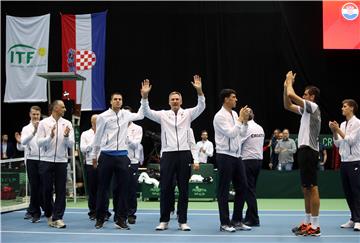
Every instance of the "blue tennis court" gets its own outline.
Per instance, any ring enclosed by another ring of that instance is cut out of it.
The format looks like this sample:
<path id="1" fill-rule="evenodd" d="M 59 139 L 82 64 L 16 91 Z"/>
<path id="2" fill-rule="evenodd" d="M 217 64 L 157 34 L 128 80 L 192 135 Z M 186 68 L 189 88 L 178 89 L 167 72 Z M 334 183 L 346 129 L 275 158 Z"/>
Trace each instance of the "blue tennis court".
<path id="1" fill-rule="evenodd" d="M 24 211 L 17 211 L 1 215 L 2 223 L 1 235 L 3 243 L 18 242 L 84 242 L 88 243 L 95 242 L 185 242 L 291 242 L 335 242 L 360 243 L 360 234 L 350 229 L 342 229 L 338 226 L 348 220 L 349 216 L 349 211 L 321 211 L 320 220 L 322 235 L 321 237 L 314 237 L 294 236 L 291 232 L 291 227 L 298 224 L 303 217 L 303 211 L 260 211 L 261 227 L 255 227 L 250 231 L 238 231 L 234 233 L 225 233 L 219 231 L 218 210 L 189 210 L 188 217 L 188 223 L 192 227 L 192 231 L 188 232 L 182 232 L 177 229 L 177 221 L 174 217 L 171 221 L 169 229 L 163 232 L 159 232 L 154 230 L 158 223 L 159 215 L 159 210 L 139 210 L 138 217 L 136 225 L 132 225 L 130 230 L 127 231 L 116 229 L 112 220 L 106 223 L 102 229 L 97 230 L 94 226 L 95 222 L 88 219 L 87 209 L 66 209 L 64 220 L 67 225 L 67 229 L 56 229 L 48 227 L 44 217 L 40 223 L 33 224 L 23 219 Z"/>

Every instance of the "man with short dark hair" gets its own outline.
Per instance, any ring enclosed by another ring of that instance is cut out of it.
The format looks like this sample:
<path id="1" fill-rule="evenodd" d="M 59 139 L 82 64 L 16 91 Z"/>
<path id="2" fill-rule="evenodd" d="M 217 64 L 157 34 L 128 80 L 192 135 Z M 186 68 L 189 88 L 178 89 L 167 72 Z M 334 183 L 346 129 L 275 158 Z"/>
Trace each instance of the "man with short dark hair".
<path id="1" fill-rule="evenodd" d="M 360 231 L 360 120 L 355 115 L 358 109 L 358 105 L 356 101 L 352 99 L 345 99 L 342 103 L 342 114 L 347 119 L 339 125 L 336 121 L 329 122 L 329 126 L 333 134 L 335 146 L 339 148 L 339 152 L 341 157 L 341 161 L 340 170 L 343 188 L 347 203 L 351 213 L 351 217 L 349 221 L 341 225 L 341 228 L 352 228 L 356 231 Z"/>
<path id="2" fill-rule="evenodd" d="M 30 123 L 22 128 L 21 134 L 15 132 L 15 137 L 17 141 L 17 146 L 18 150 L 25 150 L 24 156 L 25 158 L 27 173 L 28 178 L 30 187 L 30 203 L 28 208 L 27 213 L 25 218 L 30 219 L 32 223 L 40 222 L 41 210 L 40 208 L 42 200 L 42 190 L 40 174 L 40 151 L 39 147 L 37 143 L 37 131 L 41 116 L 41 108 L 38 106 L 32 106 L 29 113 L 30 119 Z"/>
<path id="3" fill-rule="evenodd" d="M 247 131 L 247 122 L 249 118 L 249 114 L 250 110 L 246 106 L 240 109 L 239 115 L 232 109 L 236 107 L 237 98 L 235 90 L 229 89 L 223 89 L 220 93 L 220 100 L 222 104 L 222 108 L 215 115 L 213 122 L 215 133 L 216 155 L 216 159 L 218 167 L 218 176 L 219 180 L 217 196 L 220 220 L 220 231 L 231 232 L 235 232 L 236 230 L 250 230 L 251 228 L 242 223 L 242 213 L 240 203 L 245 196 L 247 185 L 246 175 L 244 165 L 240 157 L 241 153 L 240 142 L 242 137 L 244 137 Z M 232 182 L 235 191 L 234 210 L 231 222 L 229 216 L 229 204 L 228 206 L 230 183 Z"/>
<path id="4" fill-rule="evenodd" d="M 123 101 L 123 95 L 117 92 L 112 94 L 110 102 L 111 106 L 108 110 L 98 115 L 96 123 L 96 131 L 92 147 L 93 166 L 97 167 L 98 179 L 98 190 L 96 204 L 96 222 L 95 226 L 98 230 L 103 227 L 107 211 L 107 199 L 112 177 L 114 175 L 116 185 L 114 185 L 117 191 L 114 201 L 118 204 L 114 206 L 116 219 L 115 226 L 120 229 L 130 230 L 126 222 L 128 215 L 128 209 L 127 202 L 128 196 L 130 159 L 128 157 L 128 146 L 127 142 L 128 130 L 128 124 L 133 121 L 140 120 L 144 118 L 142 105 L 139 109 L 137 113 L 131 113 L 130 111 L 122 109 Z"/>
<path id="5" fill-rule="evenodd" d="M 39 123 L 38 130 L 37 142 L 40 149 L 40 173 L 42 181 L 43 191 L 43 199 L 45 215 L 48 219 L 48 225 L 57 228 L 65 228 L 66 226 L 63 220 L 66 204 L 66 184 L 67 174 L 68 150 L 71 149 L 74 144 L 74 131 L 71 122 L 63 118 L 66 109 L 62 100 L 55 100 L 52 104 L 52 109 L 51 116 L 44 119 Z M 55 192 L 56 198 L 53 206 L 53 188 L 55 185 Z"/>
<path id="6" fill-rule="evenodd" d="M 319 107 L 316 102 L 319 99 L 320 91 L 316 86 L 307 86 L 302 97 L 300 97 L 294 92 L 293 85 L 296 75 L 291 71 L 289 71 L 284 82 L 284 91 L 283 96 L 284 108 L 301 116 L 300 128 L 298 138 L 298 160 L 300 172 L 301 182 L 305 203 L 305 218 L 304 222 L 291 230 L 297 235 L 303 235 L 320 236 L 319 212 L 320 202 L 317 179 L 318 154 L 319 150 L 319 143 L 318 138 L 320 133 L 321 123 L 321 115 Z"/>
<path id="7" fill-rule="evenodd" d="M 205 130 L 204 129 L 201 133 L 201 141 L 197 142 L 196 144 L 196 148 L 198 156 L 199 163 L 207 163 L 209 157 L 212 157 L 213 155 L 214 150 L 212 142 L 208 140 L 208 132 Z"/>

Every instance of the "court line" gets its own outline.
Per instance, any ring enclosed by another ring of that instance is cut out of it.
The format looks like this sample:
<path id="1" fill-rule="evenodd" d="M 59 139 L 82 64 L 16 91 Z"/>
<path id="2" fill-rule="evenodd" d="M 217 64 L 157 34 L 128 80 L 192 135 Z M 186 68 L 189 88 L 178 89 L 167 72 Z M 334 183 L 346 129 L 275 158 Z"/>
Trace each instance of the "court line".
<path id="1" fill-rule="evenodd" d="M 268 235 L 270 234 L 264 235 L 247 235 L 225 234 L 218 234 L 214 235 L 206 234 L 165 234 L 161 233 L 157 234 L 153 233 L 146 234 L 136 233 L 104 233 L 98 232 L 100 233 L 86 232 L 52 232 L 30 231 L 11 231 L 1 230 L 0 232 L 3 233 L 27 234 L 48 234 L 55 235 L 53 234 L 62 235 L 83 235 L 116 236 L 141 236 L 164 237 L 201 237 L 234 238 L 303 238 L 298 236 L 292 235 L 274 235 L 276 234 Z M 359 235 L 323 235 L 319 238 L 359 238 Z"/>
<path id="2" fill-rule="evenodd" d="M 285 214 L 267 213 L 259 213 L 259 216 L 263 216 L 280 217 L 294 217 L 301 216 L 304 214 Z M 191 212 L 186 215 L 191 216 L 217 216 L 220 214 L 216 213 L 191 213 Z M 338 214 L 320 214 L 320 217 L 344 217 L 350 216 L 350 214 L 346 214 L 340 213 Z M 138 212 L 135 214 L 140 215 L 159 215 L 159 212 Z M 84 211 L 68 211 L 64 213 L 67 214 L 86 214 L 86 212 Z M 16 213 L 22 213 L 26 211 L 24 211 L 16 211 Z"/>

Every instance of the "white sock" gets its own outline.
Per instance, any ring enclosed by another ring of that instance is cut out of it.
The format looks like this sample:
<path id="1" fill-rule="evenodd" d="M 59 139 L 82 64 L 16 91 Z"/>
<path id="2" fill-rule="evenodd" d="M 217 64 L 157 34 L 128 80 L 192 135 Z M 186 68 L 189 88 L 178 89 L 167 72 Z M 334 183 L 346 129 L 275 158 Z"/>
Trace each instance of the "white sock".
<path id="1" fill-rule="evenodd" d="M 311 216 L 311 220 L 310 218 L 311 222 L 311 226 L 313 229 L 317 229 L 315 228 L 319 227 L 319 216 Z"/>
<path id="2" fill-rule="evenodd" d="M 304 224 L 309 224 L 311 221 L 311 214 L 307 214 L 307 212 L 305 215 Z"/>

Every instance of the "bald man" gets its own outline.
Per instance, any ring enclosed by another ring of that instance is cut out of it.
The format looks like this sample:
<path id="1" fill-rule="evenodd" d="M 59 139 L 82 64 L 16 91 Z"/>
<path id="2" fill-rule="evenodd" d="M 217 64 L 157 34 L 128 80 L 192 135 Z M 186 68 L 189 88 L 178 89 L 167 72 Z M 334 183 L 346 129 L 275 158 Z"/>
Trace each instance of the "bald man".
<path id="1" fill-rule="evenodd" d="M 39 122 L 38 129 L 37 143 L 40 148 L 40 164 L 39 169 L 43 187 L 43 195 L 45 216 L 47 217 L 49 226 L 56 228 L 65 228 L 66 226 L 63 220 L 66 204 L 66 185 L 67 173 L 68 151 L 74 144 L 74 131 L 71 122 L 63 118 L 66 109 L 63 101 L 57 100 L 52 103 L 52 115 Z M 54 186 L 56 197 L 54 205 L 53 202 L 53 190 Z"/>

